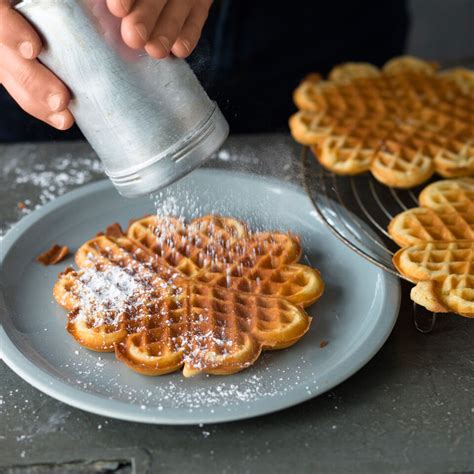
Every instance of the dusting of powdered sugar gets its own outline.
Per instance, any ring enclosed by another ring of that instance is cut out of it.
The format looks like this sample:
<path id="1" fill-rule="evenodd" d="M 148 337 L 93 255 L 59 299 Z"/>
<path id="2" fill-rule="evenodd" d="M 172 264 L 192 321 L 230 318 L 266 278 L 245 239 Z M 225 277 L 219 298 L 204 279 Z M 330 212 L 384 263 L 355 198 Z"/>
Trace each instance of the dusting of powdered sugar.
<path id="1" fill-rule="evenodd" d="M 142 277 L 139 282 L 137 277 L 125 269 L 115 266 L 109 266 L 99 272 L 92 268 L 87 268 L 83 269 L 75 286 L 80 288 L 78 294 L 80 302 L 76 318 L 89 320 L 93 317 L 93 322 L 92 326 L 96 327 L 104 324 L 115 325 L 118 323 L 118 319 L 126 312 L 133 310 L 132 303 L 141 298 L 138 293 L 146 293 L 148 285 L 144 284 L 144 280 Z"/>
<path id="2" fill-rule="evenodd" d="M 274 354 L 263 354 L 254 366 L 235 376 L 221 377 L 201 374 L 190 379 L 182 377 L 181 372 L 162 376 L 156 379 L 141 379 L 139 384 L 134 380 L 141 376 L 130 372 L 125 367 L 124 371 L 117 370 L 117 363 L 112 354 L 104 354 L 97 359 L 96 355 L 90 355 L 87 350 L 81 348 L 62 368 L 70 374 L 69 382 L 87 391 L 99 391 L 112 400 L 119 400 L 136 406 L 145 411 L 149 411 L 158 415 L 170 409 L 178 409 L 193 413 L 214 413 L 218 410 L 232 413 L 238 406 L 243 409 L 250 408 L 253 403 L 262 400 L 267 400 L 288 395 L 294 391 L 303 389 L 311 396 L 320 390 L 315 372 L 308 373 L 311 369 L 311 363 L 303 357 L 290 368 L 275 365 L 270 361 Z"/>
<path id="3" fill-rule="evenodd" d="M 231 184 L 223 189 L 218 180 L 214 186 L 214 182 L 204 180 L 195 180 L 196 174 L 191 173 L 172 185 L 152 194 L 151 198 L 158 216 L 171 215 L 180 218 L 184 217 L 189 221 L 198 217 L 210 214 L 241 216 L 254 231 L 266 230 L 277 227 L 281 221 L 278 217 L 283 209 L 275 209 L 274 194 L 281 193 L 281 188 L 278 184 L 273 187 L 272 178 L 297 184 L 301 183 L 302 169 L 301 160 L 295 160 L 295 149 L 291 143 L 273 143 L 269 146 L 264 146 L 258 143 L 254 143 L 238 147 L 226 146 L 216 152 L 200 171 L 204 176 L 208 167 L 227 171 L 226 176 L 230 176 L 235 172 L 237 180 L 241 179 L 244 186 Z M 266 182 L 269 192 L 258 200 L 253 201 L 251 206 L 237 205 L 242 201 L 247 202 L 247 198 L 242 199 L 242 193 L 252 193 L 252 182 L 243 177 L 239 177 L 237 173 L 243 173 L 257 177 L 261 181 Z"/>
<path id="4" fill-rule="evenodd" d="M 227 169 L 238 171 L 245 171 L 257 175 L 264 180 L 267 177 L 273 177 L 285 180 L 298 182 L 302 174 L 303 170 L 300 160 L 295 160 L 295 149 L 293 143 L 272 143 L 272 146 L 266 146 L 258 151 L 258 144 L 248 144 L 235 149 L 232 147 L 225 147 L 218 151 L 213 157 L 216 163 Z"/>
<path id="5" fill-rule="evenodd" d="M 233 153 L 229 150 L 224 148 L 219 151 L 215 156 L 218 160 L 226 162 L 237 162 L 241 165 L 247 166 L 252 165 L 260 165 L 261 162 L 258 156 L 256 155 L 254 149 L 249 153 Z"/>
<path id="6" fill-rule="evenodd" d="M 11 226 L 23 216 L 73 189 L 90 182 L 104 177 L 103 168 L 100 161 L 92 150 L 84 153 L 80 156 L 76 156 L 71 153 L 63 153 L 51 159 L 46 163 L 42 162 L 33 145 L 30 152 L 19 158 L 9 160 L 3 168 L 3 174 L 0 178 L 0 182 L 18 196 L 18 203 L 10 210 L 0 228 L 0 237 L 4 235 Z"/>
<path id="7" fill-rule="evenodd" d="M 46 203 L 63 194 L 71 189 L 91 181 L 95 175 L 103 176 L 103 169 L 100 162 L 92 152 L 89 156 L 81 157 L 73 157 L 73 155 L 68 153 L 54 158 L 47 166 L 43 163 L 33 161 L 30 167 L 26 167 L 16 168 L 13 170 L 15 187 L 24 184 L 30 184 L 40 189 L 40 193 L 38 197 L 38 203 L 34 206 L 36 208 Z"/>
<path id="8" fill-rule="evenodd" d="M 106 326 L 119 327 L 123 323 L 130 334 L 150 330 L 149 336 L 153 337 L 153 329 L 173 326 L 177 321 L 174 316 L 174 309 L 181 314 L 184 300 L 188 308 L 193 297 L 186 291 L 187 285 L 183 280 L 179 283 L 178 272 L 146 254 L 140 247 L 130 251 L 119 250 L 108 245 L 99 250 L 99 244 L 96 244 L 97 253 L 90 251 L 86 255 L 87 266 L 78 272 L 65 272 L 64 277 L 73 281 L 71 285 L 65 280 L 63 287 L 62 304 L 69 307 L 67 297 L 74 307 L 70 314 L 70 322 L 75 323 L 86 323 L 88 327 L 99 328 Z M 166 342 L 174 352 L 184 351 L 184 363 L 193 367 L 193 371 L 204 369 L 208 363 L 212 364 L 230 351 L 234 344 L 223 327 L 215 327 L 207 315 L 211 306 L 203 306 L 201 315 L 189 309 L 178 334 L 172 334 Z"/>
<path id="9" fill-rule="evenodd" d="M 76 308 L 73 312 L 73 320 L 87 321 L 93 328 L 105 325 L 116 325 L 125 319 L 139 321 L 144 317 L 150 317 L 150 305 L 158 312 L 154 316 L 166 319 L 169 315 L 165 306 L 161 304 L 164 299 L 169 298 L 178 299 L 183 290 L 174 283 L 178 275 L 173 269 L 153 266 L 154 261 L 139 261 L 133 257 L 139 255 L 144 255 L 142 249 L 137 249 L 125 259 L 119 259 L 119 263 L 111 261 L 107 263 L 99 262 L 96 255 L 90 252 L 86 255 L 89 266 L 83 268 L 75 275 L 74 282 L 70 290 L 76 299 Z M 104 247 L 103 252 L 113 253 L 111 247 Z M 140 325 L 140 330 L 146 329 Z"/>

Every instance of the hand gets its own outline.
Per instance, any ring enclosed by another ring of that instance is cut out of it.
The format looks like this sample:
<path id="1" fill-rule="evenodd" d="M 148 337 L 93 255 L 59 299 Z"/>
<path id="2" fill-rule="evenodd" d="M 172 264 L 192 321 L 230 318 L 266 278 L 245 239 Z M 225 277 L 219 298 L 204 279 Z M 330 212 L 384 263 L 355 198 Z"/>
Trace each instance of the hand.
<path id="1" fill-rule="evenodd" d="M 58 129 L 63 130 L 70 128 L 74 122 L 73 116 L 67 108 L 70 101 L 70 94 L 67 88 L 53 73 L 36 60 L 42 48 L 41 40 L 38 35 L 25 19 L 11 7 L 9 0 L 0 0 L 0 82 L 14 99 L 26 112 Z"/>
<path id="2" fill-rule="evenodd" d="M 69 90 L 54 74 L 36 59 L 42 48 L 41 39 L 27 20 L 12 8 L 9 0 L 0 0 L 0 82 L 19 105 L 28 113 L 60 130 L 66 130 L 73 125 L 74 119 L 68 108 L 71 98 Z M 187 57 L 195 48 L 213 0 L 107 0 L 107 5 L 112 14 L 122 19 L 122 37 L 128 46 L 135 49 L 144 47 L 149 55 L 158 59 L 165 58 L 171 53 L 182 58 Z"/>
<path id="3" fill-rule="evenodd" d="M 211 5 L 213 0 L 107 0 L 108 7 L 112 14 L 122 19 L 122 25 L 121 30 L 123 39 L 128 46 L 135 49 L 144 47 L 147 53 L 154 58 L 159 59 L 165 58 L 171 53 L 178 57 L 183 58 L 189 56 L 196 46 L 199 39 Z"/>

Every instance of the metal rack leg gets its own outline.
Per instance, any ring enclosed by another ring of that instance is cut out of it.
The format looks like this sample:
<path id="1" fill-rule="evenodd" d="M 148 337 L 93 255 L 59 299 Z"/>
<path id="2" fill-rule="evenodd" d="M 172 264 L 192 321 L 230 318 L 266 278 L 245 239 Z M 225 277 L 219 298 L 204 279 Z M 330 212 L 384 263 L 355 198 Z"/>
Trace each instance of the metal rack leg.
<path id="1" fill-rule="evenodd" d="M 427 334 L 432 332 L 436 324 L 437 317 L 437 313 L 431 312 L 420 306 L 414 302 L 413 305 L 413 322 L 416 330 L 423 334 Z"/>

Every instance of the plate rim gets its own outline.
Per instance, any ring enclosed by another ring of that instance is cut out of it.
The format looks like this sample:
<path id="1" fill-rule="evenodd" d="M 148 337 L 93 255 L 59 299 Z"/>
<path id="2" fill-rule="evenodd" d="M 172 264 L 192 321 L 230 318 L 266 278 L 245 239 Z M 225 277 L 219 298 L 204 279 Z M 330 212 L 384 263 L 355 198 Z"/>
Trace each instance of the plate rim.
<path id="1" fill-rule="evenodd" d="M 133 422 L 168 425 L 189 425 L 221 423 L 252 418 L 265 415 L 289 408 L 319 396 L 348 379 L 368 363 L 382 347 L 390 335 L 397 320 L 401 301 L 401 287 L 399 279 L 378 268 L 385 291 L 385 305 L 387 310 L 372 329 L 371 336 L 378 334 L 378 338 L 372 338 L 377 342 L 371 342 L 370 350 L 365 349 L 361 354 L 361 345 L 353 352 L 357 357 L 357 363 L 350 364 L 350 369 L 331 379 L 330 383 L 322 382 L 318 383 L 321 389 L 314 393 L 303 392 L 293 397 L 289 403 L 285 397 L 281 398 L 282 403 L 267 409 L 254 408 L 250 405 L 247 410 L 229 411 L 227 416 L 219 413 L 215 414 L 208 411 L 200 412 L 196 410 L 184 420 L 180 416 L 166 415 L 166 410 L 158 412 L 154 410 L 132 411 L 120 410 L 120 406 L 127 407 L 134 406 L 132 404 L 85 391 L 46 371 L 25 355 L 18 347 L 4 328 L 0 317 L 0 358 L 7 366 L 28 383 L 45 394 L 68 405 L 94 414 Z M 107 178 L 89 183 L 67 193 L 40 207 L 21 219 L 8 230 L 1 241 L 0 250 L 0 272 L 6 257 L 18 239 L 26 230 L 51 212 L 85 196 L 113 188 L 112 184 Z M 211 172 L 216 175 L 230 175 L 246 180 L 263 181 L 267 185 L 271 184 L 290 189 L 308 200 L 312 204 L 302 188 L 296 184 L 272 177 L 261 177 L 252 173 L 230 171 L 216 168 L 207 168 L 195 171 L 196 174 Z M 7 308 L 3 307 L 0 299 L 0 311 L 8 312 Z"/>

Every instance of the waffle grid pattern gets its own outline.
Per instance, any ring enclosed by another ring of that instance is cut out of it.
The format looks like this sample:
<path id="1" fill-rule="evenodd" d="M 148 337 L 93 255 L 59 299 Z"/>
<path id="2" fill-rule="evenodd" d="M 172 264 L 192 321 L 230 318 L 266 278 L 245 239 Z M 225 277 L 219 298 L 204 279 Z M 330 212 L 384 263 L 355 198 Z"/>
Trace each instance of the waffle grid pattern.
<path id="1" fill-rule="evenodd" d="M 474 84 L 474 71 L 456 70 L 437 73 L 433 65 L 414 58 L 394 58 L 380 71 L 370 65 L 349 63 L 335 68 L 326 82 L 314 75 L 304 80 L 294 93 L 294 99 L 299 111 L 290 118 L 290 129 L 296 141 L 310 146 L 321 164 L 335 173 L 353 175 L 369 170 L 380 182 L 393 187 L 408 188 L 421 184 L 430 178 L 434 172 L 449 178 L 474 175 L 474 97 L 470 92 Z"/>
<path id="2" fill-rule="evenodd" d="M 472 211 L 474 204 L 474 179 L 464 178 L 457 180 L 447 180 L 435 182 L 424 189 L 419 196 L 420 204 L 427 206 L 408 210 L 394 217 L 389 226 L 389 234 L 402 248 L 393 256 L 393 263 L 400 272 L 416 284 L 411 293 L 412 299 L 433 312 L 453 312 L 468 317 L 474 317 L 474 215 Z"/>
<path id="3" fill-rule="evenodd" d="M 69 269 L 60 275 L 53 292 L 58 303 L 69 311 L 67 329 L 80 344 L 92 350 L 115 352 L 117 358 L 139 373 L 150 375 L 162 375 L 183 368 L 183 374 L 188 377 L 201 372 L 220 375 L 233 373 L 252 365 L 264 349 L 280 349 L 296 343 L 309 328 L 311 319 L 302 308 L 320 297 L 324 286 L 317 270 L 295 263 L 300 257 L 301 251 L 298 239 L 294 236 L 276 233 L 248 234 L 245 225 L 233 219 L 210 216 L 188 225 L 171 219 L 165 221 L 148 217 L 131 224 L 126 235 L 116 228 L 85 243 L 76 253 L 77 270 Z M 241 271 L 250 274 L 263 265 L 262 284 L 269 280 L 263 291 L 256 291 L 255 287 L 243 285 L 245 275 L 219 274 L 219 263 L 235 269 L 232 257 L 239 249 L 243 262 L 248 253 L 241 249 L 247 238 L 250 242 L 249 249 L 260 249 Z M 199 277 L 207 273 L 213 275 L 213 279 L 203 282 Z M 206 263 L 206 257 L 211 254 L 213 258 Z M 235 278 L 238 289 L 231 283 Z M 296 305 L 291 298 L 300 300 Z"/>

